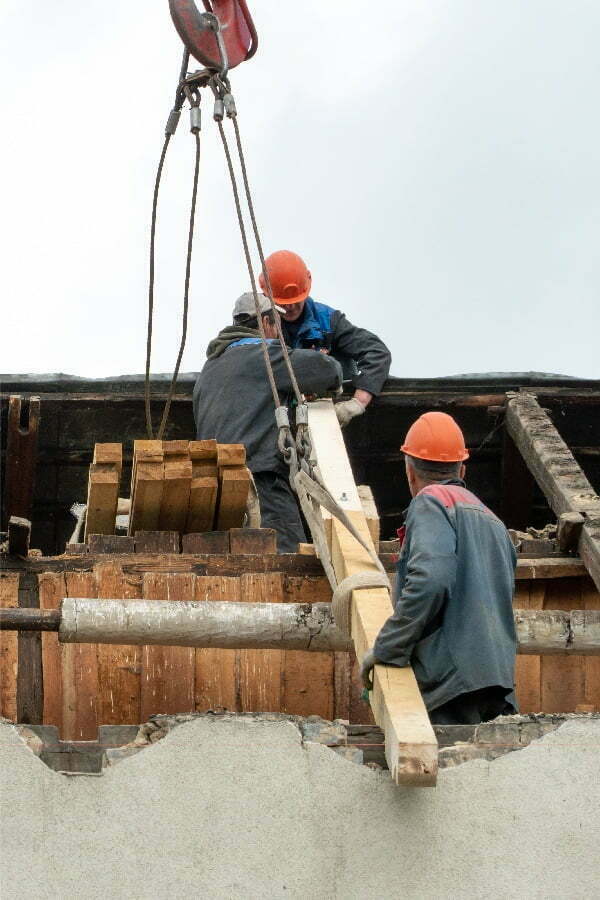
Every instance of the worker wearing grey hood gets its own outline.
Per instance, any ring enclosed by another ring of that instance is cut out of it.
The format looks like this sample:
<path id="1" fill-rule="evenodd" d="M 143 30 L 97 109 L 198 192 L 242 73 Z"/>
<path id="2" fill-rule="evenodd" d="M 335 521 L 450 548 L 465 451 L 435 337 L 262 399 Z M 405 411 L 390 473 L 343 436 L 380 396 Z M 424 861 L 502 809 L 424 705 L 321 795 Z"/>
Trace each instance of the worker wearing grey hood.
<path id="1" fill-rule="evenodd" d="M 198 377 L 193 394 L 193 408 L 198 440 L 215 438 L 221 443 L 242 443 L 246 446 L 247 464 L 253 475 L 260 501 L 262 526 L 276 529 L 279 552 L 296 552 L 298 543 L 306 539 L 296 500 L 288 481 L 289 470 L 277 447 L 278 430 L 276 425 L 273 398 L 265 365 L 253 294 L 247 293 L 238 298 L 233 311 L 233 325 L 225 327 L 208 345 L 206 362 Z M 333 358 L 317 351 L 298 349 L 289 351 L 290 360 L 301 391 L 306 394 L 320 396 L 339 389 L 342 379 L 341 366 Z M 277 336 L 275 317 L 269 299 L 259 294 L 259 301 L 273 375 L 282 405 L 290 405 L 293 395 L 289 375 Z"/>

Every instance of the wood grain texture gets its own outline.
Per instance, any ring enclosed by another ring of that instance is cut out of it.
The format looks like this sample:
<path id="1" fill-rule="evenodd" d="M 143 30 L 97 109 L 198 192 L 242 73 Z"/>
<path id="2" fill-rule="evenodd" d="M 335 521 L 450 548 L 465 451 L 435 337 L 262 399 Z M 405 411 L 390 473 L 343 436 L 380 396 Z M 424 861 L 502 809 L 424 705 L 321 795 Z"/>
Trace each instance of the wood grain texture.
<path id="1" fill-rule="evenodd" d="M 282 695 L 282 681 L 283 651 L 271 650 L 239 650 L 239 679 L 238 686 L 241 709 L 244 712 L 273 712 L 281 709 Z M 265 602 L 277 603 L 283 601 L 283 575 L 274 573 L 257 575 L 251 574 L 243 575 L 240 580 L 241 592 L 241 601 L 258 603 Z"/>
<path id="2" fill-rule="evenodd" d="M 62 663 L 63 685 L 62 692 L 63 710 L 62 719 L 64 740 L 94 740 L 97 736 L 98 712 L 98 678 L 97 647 L 93 644 L 62 644 Z M 67 597 L 96 597 L 96 581 L 93 573 L 67 573 L 65 577 Z"/>
<path id="3" fill-rule="evenodd" d="M 196 711 L 201 712 L 211 709 L 223 708 L 232 711 L 238 711 L 237 668 L 238 650 L 197 649 L 195 655 L 195 696 L 194 703 Z M 195 586 L 195 599 L 199 601 L 241 600 L 240 578 L 236 577 L 212 576 L 197 576 Z"/>
<path id="4" fill-rule="evenodd" d="M 145 721 L 152 715 L 162 713 L 166 714 L 187 713 L 194 711 L 195 677 L 195 653 L 194 648 L 150 646 L 143 646 L 142 651 L 141 692 L 141 721 Z M 149 573 L 143 577 L 143 599 L 178 602 L 193 599 L 195 589 L 194 582 L 195 576 L 188 574 L 172 574 L 168 575 Z"/>
<path id="5" fill-rule="evenodd" d="M 141 722 L 141 647 L 131 646 L 97 644 L 98 681 L 98 725 L 134 724 Z M 95 574 L 97 585 L 97 598 L 102 599 L 120 598 L 127 599 L 140 598 L 142 594 L 142 576 L 124 576 L 121 567 L 112 561 L 95 566 Z"/>
<path id="6" fill-rule="evenodd" d="M 541 656 L 528 656 L 518 655 L 516 659 L 515 674 L 517 702 L 521 713 L 540 712 L 542 708 L 541 693 Z M 514 608 L 543 610 L 546 590 L 546 582 L 517 582 L 513 603 Z"/>
<path id="7" fill-rule="evenodd" d="M 228 530 L 235 527 L 240 527 L 243 523 L 250 484 L 250 474 L 246 466 L 234 466 L 232 467 L 224 467 L 219 469 L 219 493 L 216 526 L 217 530 Z"/>
<path id="8" fill-rule="evenodd" d="M 190 492 L 192 476 L 192 462 L 189 457 L 187 441 L 163 441 L 164 461 L 164 480 L 159 519 L 159 530 L 171 530 L 181 533 L 185 531 L 190 499 Z"/>
<path id="9" fill-rule="evenodd" d="M 17 686 L 18 664 L 18 632 L 2 631 L 0 635 L 0 714 L 13 722 L 17 720 Z M 18 594 L 19 586 L 19 576 L 15 574 L 0 573 L 0 608 L 17 608 L 19 604 Z"/>
<path id="10" fill-rule="evenodd" d="M 44 632 L 42 636 L 42 665 L 44 685 L 43 723 L 57 726 L 60 735 L 64 740 L 63 715 L 63 686 L 62 657 L 64 648 L 58 643 L 58 633 Z M 41 573 L 39 577 L 40 609 L 56 610 L 60 608 L 61 600 L 66 594 L 66 584 L 64 574 L 54 573 Z"/>
<path id="11" fill-rule="evenodd" d="M 283 653 L 282 674 L 282 712 L 301 716 L 318 715 L 326 719 L 333 719 L 335 707 L 334 682 L 334 653 L 312 653 L 288 650 Z M 283 602 L 302 603 L 331 602 L 331 589 L 326 579 L 320 580 L 286 576 L 283 581 Z"/>
<path id="12" fill-rule="evenodd" d="M 600 712 L 600 656 L 594 657 L 586 657 L 584 662 L 585 674 L 584 672 L 585 686 L 585 703 L 593 707 L 594 712 Z M 600 594 L 590 578 L 581 578 L 581 597 L 582 607 L 587 610 L 600 610 Z"/>
<path id="13" fill-rule="evenodd" d="M 554 713 L 574 711 L 578 704 L 585 702 L 585 659 L 580 656 L 559 656 L 543 655 L 541 659 L 541 707 L 544 713 Z M 566 591 L 563 584 L 552 582 L 547 583 L 543 609 L 581 609 L 581 583 L 578 578 L 568 582 L 569 591 Z"/>

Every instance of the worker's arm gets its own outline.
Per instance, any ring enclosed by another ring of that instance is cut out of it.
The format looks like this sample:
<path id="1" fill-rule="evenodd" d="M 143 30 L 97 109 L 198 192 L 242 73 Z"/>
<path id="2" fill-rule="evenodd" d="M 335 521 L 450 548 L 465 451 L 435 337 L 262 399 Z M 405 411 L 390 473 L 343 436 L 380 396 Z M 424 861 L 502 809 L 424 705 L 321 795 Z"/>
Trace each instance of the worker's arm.
<path id="1" fill-rule="evenodd" d="M 331 350 L 335 354 L 336 350 L 345 355 L 354 359 L 360 372 L 354 377 L 353 383 L 356 390 L 355 397 L 366 406 L 371 396 L 379 394 L 389 374 L 391 362 L 391 353 L 381 339 L 371 332 L 353 325 L 342 312 L 334 311 L 332 323 L 333 332 Z"/>
<path id="2" fill-rule="evenodd" d="M 295 349 L 289 351 L 290 360 L 301 392 L 310 395 L 322 396 L 328 392 L 338 390 L 342 382 L 342 370 L 340 365 L 334 358 L 314 350 Z M 288 393 L 292 391 L 292 386 L 287 367 L 280 348 L 274 344 L 269 349 L 277 389 L 282 393 Z"/>
<path id="3" fill-rule="evenodd" d="M 409 665 L 413 649 L 427 627 L 434 625 L 436 619 L 440 619 L 445 601 L 455 584 L 457 559 L 456 554 L 456 533 L 442 504 L 434 498 L 426 495 L 420 495 L 415 498 L 411 504 L 407 518 L 407 549 L 408 557 L 404 584 L 401 588 L 401 594 L 395 598 L 395 611 L 383 626 L 373 647 L 375 659 L 387 664 L 399 666 Z"/>

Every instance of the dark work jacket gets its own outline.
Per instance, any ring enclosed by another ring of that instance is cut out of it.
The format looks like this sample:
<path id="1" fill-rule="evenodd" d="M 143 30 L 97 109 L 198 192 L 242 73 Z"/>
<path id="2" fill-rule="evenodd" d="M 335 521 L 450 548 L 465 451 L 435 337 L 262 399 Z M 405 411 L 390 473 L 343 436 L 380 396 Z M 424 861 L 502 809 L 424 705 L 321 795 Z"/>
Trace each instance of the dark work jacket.
<path id="1" fill-rule="evenodd" d="M 282 318 L 281 323 L 286 343 L 293 348 L 327 349 L 342 365 L 344 380 L 351 380 L 355 388 L 363 389 L 377 396 L 389 374 L 391 355 L 385 344 L 375 335 L 367 330 L 354 326 L 343 313 L 309 297 L 306 301 L 300 319 L 293 323 L 287 323 Z"/>
<path id="2" fill-rule="evenodd" d="M 397 567 L 397 579 L 394 592 L 394 612 L 381 629 L 374 646 L 375 657 L 382 662 L 398 666 L 412 665 L 427 708 L 432 710 L 461 694 L 495 685 L 506 688 L 508 702 L 517 707 L 513 692 L 516 646 L 516 636 L 512 604 L 516 553 L 504 524 L 456 479 L 427 486 L 416 495 L 408 508 L 405 537 Z"/>
<path id="3" fill-rule="evenodd" d="M 198 440 L 215 438 L 222 443 L 245 443 L 248 467 L 254 472 L 277 472 L 288 477 L 288 468 L 277 449 L 278 433 L 275 420 L 275 409 L 258 332 L 237 326 L 228 326 L 209 345 L 208 352 L 210 356 L 199 375 L 193 391 L 193 408 Z M 302 393 L 322 396 L 337 390 L 341 383 L 341 368 L 333 358 L 312 350 L 292 350 L 289 355 Z M 280 399 L 286 404 L 293 394 L 289 376 L 278 341 L 269 341 L 269 354 Z"/>

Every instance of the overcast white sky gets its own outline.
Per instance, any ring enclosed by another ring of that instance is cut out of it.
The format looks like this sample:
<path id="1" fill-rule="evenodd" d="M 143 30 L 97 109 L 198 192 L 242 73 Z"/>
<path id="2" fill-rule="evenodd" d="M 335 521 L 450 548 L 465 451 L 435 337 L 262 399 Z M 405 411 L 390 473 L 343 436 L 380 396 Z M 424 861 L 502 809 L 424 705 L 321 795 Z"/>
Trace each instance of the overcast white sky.
<path id="1" fill-rule="evenodd" d="M 304 256 L 313 274 L 313 295 L 380 334 L 393 350 L 393 375 L 423 377 L 466 372 L 534 370 L 600 378 L 600 2 L 594 0 L 344 0 L 249 0 L 261 41 L 257 55 L 231 73 L 265 250 L 292 249 Z M 95 377 L 144 371 L 147 291 L 147 248 L 154 173 L 181 58 L 181 45 L 170 19 L 167 0 L 32 0 L 2 0 L 0 7 L 3 140 L 0 145 L 3 313 L 1 372 L 59 372 Z M 207 341 L 229 320 L 234 299 L 249 287 L 217 132 L 205 103 L 203 153 L 192 280 L 190 327 L 182 371 L 200 370 Z M 171 371 L 178 348 L 193 149 L 186 112 L 168 155 L 159 215 L 154 372 Z"/>

